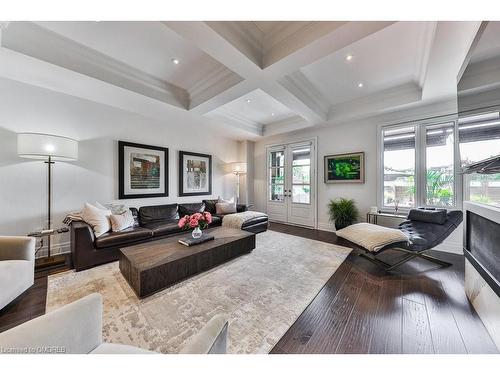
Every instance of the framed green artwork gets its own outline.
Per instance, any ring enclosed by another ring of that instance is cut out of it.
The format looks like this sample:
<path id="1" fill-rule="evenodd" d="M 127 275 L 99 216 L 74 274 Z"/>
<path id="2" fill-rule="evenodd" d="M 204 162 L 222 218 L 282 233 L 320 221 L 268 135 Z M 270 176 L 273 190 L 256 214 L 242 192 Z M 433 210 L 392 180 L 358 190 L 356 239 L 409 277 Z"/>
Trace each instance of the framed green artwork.
<path id="1" fill-rule="evenodd" d="M 356 153 L 330 155 L 324 156 L 324 175 L 325 183 L 364 183 L 364 152 L 358 152 Z"/>

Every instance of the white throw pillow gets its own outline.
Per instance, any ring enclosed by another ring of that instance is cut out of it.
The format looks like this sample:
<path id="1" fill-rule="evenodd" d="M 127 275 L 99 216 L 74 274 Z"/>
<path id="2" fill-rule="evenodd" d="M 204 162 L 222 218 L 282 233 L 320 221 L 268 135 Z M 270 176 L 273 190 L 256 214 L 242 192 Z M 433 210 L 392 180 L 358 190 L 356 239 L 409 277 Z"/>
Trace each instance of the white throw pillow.
<path id="1" fill-rule="evenodd" d="M 233 203 L 216 203 L 216 214 L 220 215 L 231 214 L 236 213 L 237 211 L 236 207 L 236 203 L 232 202 Z"/>
<path id="2" fill-rule="evenodd" d="M 108 217 L 112 214 L 110 210 L 102 209 L 96 207 L 86 202 L 81 214 L 82 218 L 85 222 L 91 226 L 94 231 L 95 236 L 99 237 L 105 233 L 110 232 L 111 228 L 110 222 Z"/>
<path id="3" fill-rule="evenodd" d="M 235 199 L 233 196 L 231 199 L 227 200 L 224 199 L 219 196 L 218 199 L 218 203 L 235 203 Z"/>
<path id="4" fill-rule="evenodd" d="M 111 225 L 112 231 L 114 232 L 118 232 L 122 230 L 130 227 L 134 225 L 134 218 L 131 211 L 129 210 L 128 210 L 122 214 L 116 215 L 110 215 L 109 218 Z"/>

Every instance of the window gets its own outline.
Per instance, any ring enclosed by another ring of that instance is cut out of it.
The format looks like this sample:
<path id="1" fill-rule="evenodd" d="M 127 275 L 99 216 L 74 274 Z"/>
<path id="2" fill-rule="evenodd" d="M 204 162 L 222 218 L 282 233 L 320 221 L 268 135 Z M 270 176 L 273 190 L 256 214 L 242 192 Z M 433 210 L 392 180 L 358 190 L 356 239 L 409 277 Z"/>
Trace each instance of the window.
<path id="1" fill-rule="evenodd" d="M 383 130 L 383 143 L 384 147 L 383 158 L 384 165 L 383 186 L 383 200 L 384 206 L 393 207 L 413 207 L 415 200 L 415 128 L 413 126 L 394 129 Z"/>
<path id="2" fill-rule="evenodd" d="M 426 190 L 425 205 L 436 207 L 455 207 L 454 180 L 455 173 L 454 150 L 455 145 L 454 140 L 454 134 L 455 122 L 450 122 L 443 124 L 425 126 L 426 162 L 426 174 L 425 178 L 426 184 Z"/>
<path id="3" fill-rule="evenodd" d="M 461 164 L 463 166 L 495 156 L 500 154 L 500 112 L 485 113 L 462 117 L 458 121 L 459 144 Z M 500 206 L 500 174 L 479 174 L 476 173 L 466 176 L 465 183 L 465 193 L 466 199 L 476 202 Z"/>
<path id="4" fill-rule="evenodd" d="M 269 159 L 269 187 L 270 185 L 269 194 L 269 200 L 274 201 L 284 201 L 285 167 L 285 154 L 283 149 L 279 151 L 271 151 Z"/>
<path id="5" fill-rule="evenodd" d="M 414 124 L 382 128 L 383 160 L 383 194 L 381 198 L 383 208 L 409 208 L 422 206 L 439 207 L 452 207 L 456 206 L 455 177 L 456 173 L 455 162 L 455 121 L 424 124 Z"/>
<path id="6" fill-rule="evenodd" d="M 301 149 L 294 149 L 292 152 L 292 203 L 302 203 L 309 204 L 310 200 L 311 186 L 310 187 L 311 163 L 311 149 L 309 147 Z"/>

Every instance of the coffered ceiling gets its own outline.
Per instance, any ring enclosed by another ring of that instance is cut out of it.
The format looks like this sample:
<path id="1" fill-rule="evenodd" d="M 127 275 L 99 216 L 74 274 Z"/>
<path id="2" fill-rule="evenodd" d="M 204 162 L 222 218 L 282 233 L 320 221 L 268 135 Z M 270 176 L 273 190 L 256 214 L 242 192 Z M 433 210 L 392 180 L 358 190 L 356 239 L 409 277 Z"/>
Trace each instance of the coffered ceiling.
<path id="1" fill-rule="evenodd" d="M 250 139 L 322 124 L 329 124 L 393 110 L 404 106 L 445 99 L 456 95 L 456 78 L 480 24 L 476 22 L 409 22 L 217 21 L 79 22 L 1 22 L 0 76 L 161 119 L 168 110 L 185 111 L 191 116 L 201 116 L 220 125 L 221 129 L 237 138 Z"/>

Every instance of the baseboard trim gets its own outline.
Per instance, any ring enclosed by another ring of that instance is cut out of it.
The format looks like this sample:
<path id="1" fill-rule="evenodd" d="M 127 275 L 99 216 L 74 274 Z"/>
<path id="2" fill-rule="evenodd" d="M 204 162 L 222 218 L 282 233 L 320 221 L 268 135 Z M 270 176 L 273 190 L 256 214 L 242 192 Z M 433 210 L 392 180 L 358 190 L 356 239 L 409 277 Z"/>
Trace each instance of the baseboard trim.
<path id="1" fill-rule="evenodd" d="M 331 232 L 336 232 L 334 224 L 330 223 L 320 222 L 318 222 L 318 229 L 324 231 Z"/>
<path id="2" fill-rule="evenodd" d="M 69 241 L 67 242 L 57 243 L 51 244 L 51 255 L 55 255 L 69 253 L 71 250 L 70 246 L 70 242 Z M 47 246 L 43 246 L 37 253 L 35 258 L 43 258 L 47 256 Z"/>

